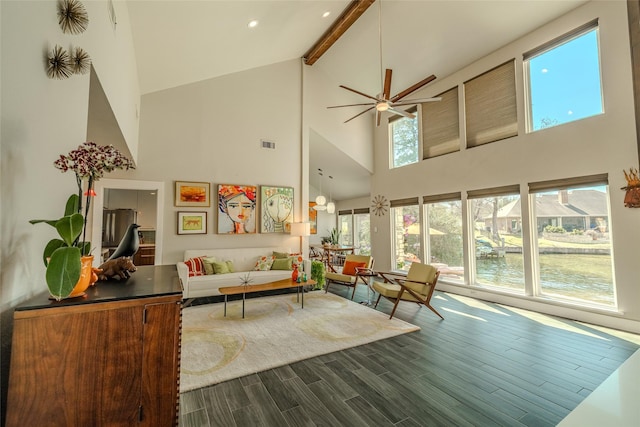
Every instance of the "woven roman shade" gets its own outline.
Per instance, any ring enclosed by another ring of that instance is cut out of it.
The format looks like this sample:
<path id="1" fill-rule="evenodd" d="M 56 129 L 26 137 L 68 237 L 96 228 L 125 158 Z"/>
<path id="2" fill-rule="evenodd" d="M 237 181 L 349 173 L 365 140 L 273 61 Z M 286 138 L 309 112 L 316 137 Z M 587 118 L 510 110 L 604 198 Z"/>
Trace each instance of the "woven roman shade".
<path id="1" fill-rule="evenodd" d="M 410 206 L 417 205 L 418 203 L 418 197 L 415 197 L 411 198 L 401 199 L 395 200 L 391 200 L 390 203 L 390 207 L 394 208 L 397 207 Z"/>
<path id="2" fill-rule="evenodd" d="M 511 60 L 491 70 L 464 83 L 467 147 L 472 147 L 515 136 L 518 134 L 515 75 L 515 60 Z"/>
<path id="3" fill-rule="evenodd" d="M 459 115 L 458 86 L 436 96 L 443 98 L 439 102 L 429 102 L 421 104 L 422 113 L 423 151 L 423 159 L 437 156 L 461 150 L 460 148 Z"/>
<path id="4" fill-rule="evenodd" d="M 354 215 L 361 214 L 367 214 L 370 212 L 369 208 L 358 208 L 353 210 Z"/>
<path id="5" fill-rule="evenodd" d="M 605 174 L 599 174 L 587 176 L 569 178 L 537 182 L 529 183 L 528 185 L 530 193 L 536 193 L 557 190 L 568 188 L 588 187 L 602 185 L 608 185 L 608 174 L 604 173 Z"/>
<path id="6" fill-rule="evenodd" d="M 551 40 L 523 54 L 523 60 L 526 61 L 547 51 L 557 47 L 561 44 L 568 42 L 598 27 L 599 23 L 598 17 L 597 18 L 573 30 Z"/>
<path id="7" fill-rule="evenodd" d="M 461 192 L 451 193 L 441 194 L 437 195 L 423 196 L 423 203 L 427 204 L 434 203 L 452 201 L 461 201 Z"/>
<path id="8" fill-rule="evenodd" d="M 510 195 L 520 194 L 520 188 L 518 184 L 504 186 L 485 189 L 473 190 L 467 192 L 467 199 L 483 198 Z"/>

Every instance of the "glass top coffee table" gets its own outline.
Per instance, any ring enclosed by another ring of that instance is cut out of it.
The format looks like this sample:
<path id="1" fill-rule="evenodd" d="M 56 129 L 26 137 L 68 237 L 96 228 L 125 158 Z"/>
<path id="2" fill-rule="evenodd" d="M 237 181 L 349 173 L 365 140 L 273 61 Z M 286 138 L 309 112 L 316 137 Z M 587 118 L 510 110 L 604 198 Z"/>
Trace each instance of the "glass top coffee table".
<path id="1" fill-rule="evenodd" d="M 242 318 L 244 318 L 245 310 L 245 303 L 246 295 L 252 293 L 273 290 L 293 288 L 296 288 L 297 301 L 301 301 L 301 308 L 304 308 L 304 286 L 315 286 L 317 282 L 315 280 L 309 279 L 306 281 L 297 282 L 290 278 L 261 284 L 249 285 L 244 285 L 221 287 L 219 289 L 220 294 L 224 295 L 224 317 L 226 317 L 227 309 L 227 301 L 229 295 L 238 295 L 242 294 Z"/>

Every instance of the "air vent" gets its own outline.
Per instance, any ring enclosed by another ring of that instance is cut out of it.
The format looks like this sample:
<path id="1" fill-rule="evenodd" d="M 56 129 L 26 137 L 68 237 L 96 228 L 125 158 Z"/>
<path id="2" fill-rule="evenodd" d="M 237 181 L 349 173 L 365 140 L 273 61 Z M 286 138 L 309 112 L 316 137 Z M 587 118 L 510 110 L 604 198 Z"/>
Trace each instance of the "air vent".
<path id="1" fill-rule="evenodd" d="M 261 140 L 262 148 L 275 149 L 276 147 L 275 142 L 265 140 Z"/>

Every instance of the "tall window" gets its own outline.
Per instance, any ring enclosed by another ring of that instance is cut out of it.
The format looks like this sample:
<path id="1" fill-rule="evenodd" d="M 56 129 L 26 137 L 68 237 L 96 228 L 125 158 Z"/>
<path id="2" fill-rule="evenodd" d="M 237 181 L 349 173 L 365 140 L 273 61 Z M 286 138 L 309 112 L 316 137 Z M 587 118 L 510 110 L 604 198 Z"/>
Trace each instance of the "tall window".
<path id="1" fill-rule="evenodd" d="M 525 68 L 528 80 L 529 104 L 528 131 L 534 131 L 578 120 L 603 113 L 598 40 L 598 21 L 596 20 L 524 54 Z"/>
<path id="2" fill-rule="evenodd" d="M 371 245 L 370 222 L 369 208 L 364 209 L 355 209 L 353 217 L 354 229 L 354 246 L 359 248 L 359 254 L 364 255 L 371 255 Z"/>
<path id="3" fill-rule="evenodd" d="M 339 211 L 338 220 L 338 227 L 340 234 L 339 243 L 344 246 L 353 246 L 353 238 L 352 225 L 353 219 L 351 210 L 347 211 Z"/>
<path id="4" fill-rule="evenodd" d="M 615 305 L 612 261 L 608 188 L 607 177 L 599 175 L 573 179 L 533 183 L 529 185 L 535 215 L 538 267 L 538 293 L 555 299 L 568 299 L 611 306 Z"/>
<path id="5" fill-rule="evenodd" d="M 391 167 L 395 168 L 418 162 L 419 158 L 418 123 L 417 118 L 411 119 L 400 116 L 397 118 L 391 119 L 389 124 L 391 140 L 391 150 L 392 156 L 391 163 Z"/>
<path id="6" fill-rule="evenodd" d="M 460 283 L 464 283 L 464 267 L 462 225 L 462 205 L 460 193 L 434 196 L 425 196 L 423 200 L 424 216 L 426 220 L 425 233 L 428 229 L 427 246 L 426 250 L 428 263 L 439 269 L 440 273 L 440 279 Z"/>
<path id="7" fill-rule="evenodd" d="M 468 192 L 469 204 L 469 213 L 472 217 L 473 233 L 473 249 L 475 253 L 475 281 L 477 285 L 482 285 L 520 291 L 524 292 L 524 275 L 522 247 L 522 222 L 519 185 L 491 189 L 472 191 Z"/>
<path id="8" fill-rule="evenodd" d="M 420 245 L 421 237 L 418 201 L 417 197 L 411 199 L 395 200 L 390 202 L 390 210 L 392 222 L 392 239 L 394 259 L 393 265 L 395 270 L 401 270 L 408 271 L 410 266 L 414 262 L 421 262 L 420 257 Z"/>

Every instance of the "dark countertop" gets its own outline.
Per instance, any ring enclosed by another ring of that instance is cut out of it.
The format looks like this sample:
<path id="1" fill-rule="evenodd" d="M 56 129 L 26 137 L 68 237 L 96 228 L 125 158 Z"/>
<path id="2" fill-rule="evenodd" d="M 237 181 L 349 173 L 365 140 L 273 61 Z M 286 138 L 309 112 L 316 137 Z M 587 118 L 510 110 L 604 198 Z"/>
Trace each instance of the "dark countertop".
<path id="1" fill-rule="evenodd" d="M 175 265 L 161 265 L 157 266 L 141 266 L 126 280 L 97 281 L 95 285 L 88 288 L 85 296 L 60 301 L 50 300 L 48 291 L 43 292 L 15 307 L 15 311 L 21 311 L 44 308 L 98 303 L 119 300 L 133 299 L 157 296 L 182 294 L 182 287 L 180 283 Z"/>

